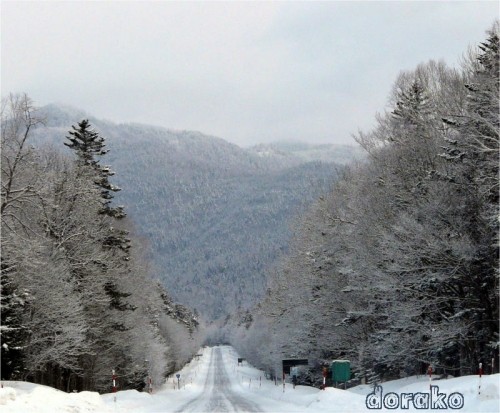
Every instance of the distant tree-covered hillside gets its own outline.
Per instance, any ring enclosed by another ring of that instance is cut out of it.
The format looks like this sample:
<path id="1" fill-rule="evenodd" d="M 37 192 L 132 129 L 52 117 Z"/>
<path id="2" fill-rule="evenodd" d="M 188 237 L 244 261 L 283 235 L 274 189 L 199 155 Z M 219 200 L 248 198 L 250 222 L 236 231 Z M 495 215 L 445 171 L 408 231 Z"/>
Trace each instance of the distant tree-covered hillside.
<path id="1" fill-rule="evenodd" d="M 158 127 L 135 124 L 116 124 L 90 117 L 93 124 L 108 138 L 109 160 L 117 174 L 113 182 L 127 190 L 116 194 L 117 203 L 123 204 L 143 235 L 151 244 L 156 271 L 176 300 L 198 310 L 209 318 L 217 318 L 240 306 L 247 307 L 258 301 L 267 286 L 265 272 L 286 249 L 291 234 L 290 225 L 302 210 L 330 187 L 338 170 L 334 163 L 326 162 L 328 153 L 335 159 L 335 147 L 322 145 L 315 153 L 322 153 L 322 161 L 314 161 L 315 147 L 310 145 L 288 148 L 282 144 L 270 145 L 277 150 L 265 155 L 257 148 L 244 149 L 220 139 L 195 132 L 173 131 Z M 39 140 L 62 140 L 69 125 L 86 114 L 82 111 L 54 105 L 44 107 L 48 127 L 38 129 Z M 338 147 L 344 160 L 359 155 L 356 148 Z"/>

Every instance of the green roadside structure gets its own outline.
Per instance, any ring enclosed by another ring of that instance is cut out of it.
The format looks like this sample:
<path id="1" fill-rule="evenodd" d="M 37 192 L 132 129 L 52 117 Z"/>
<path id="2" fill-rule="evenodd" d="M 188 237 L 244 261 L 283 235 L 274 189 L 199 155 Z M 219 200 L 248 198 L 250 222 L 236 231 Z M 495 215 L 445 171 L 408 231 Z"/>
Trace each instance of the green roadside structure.
<path id="1" fill-rule="evenodd" d="M 332 375 L 332 380 L 334 384 L 339 383 L 344 383 L 344 389 L 346 386 L 346 382 L 350 380 L 351 376 L 350 361 L 348 360 L 333 360 L 330 366 L 330 370 Z"/>

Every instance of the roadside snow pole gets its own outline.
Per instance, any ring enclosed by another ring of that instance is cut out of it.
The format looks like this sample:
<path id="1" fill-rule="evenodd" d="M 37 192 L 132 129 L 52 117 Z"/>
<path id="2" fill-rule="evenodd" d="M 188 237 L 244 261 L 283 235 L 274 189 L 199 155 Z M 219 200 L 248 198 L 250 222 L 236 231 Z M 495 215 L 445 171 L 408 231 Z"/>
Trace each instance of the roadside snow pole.
<path id="1" fill-rule="evenodd" d="M 285 374 L 285 371 L 283 371 L 283 394 L 285 391 L 285 376 L 286 378 Z"/>
<path id="2" fill-rule="evenodd" d="M 146 382 L 147 390 L 149 394 L 152 394 L 152 387 L 151 368 L 151 362 L 147 359 L 145 359 L 145 363 L 147 370 L 147 378 Z"/>
<path id="3" fill-rule="evenodd" d="M 116 380 L 116 376 L 114 368 L 112 371 L 112 392 L 115 393 L 117 392 Z M 116 393 L 114 396 L 114 401 L 116 404 Z"/>
<path id="4" fill-rule="evenodd" d="M 148 393 L 151 394 L 152 394 L 153 391 L 152 380 L 151 376 L 148 376 Z"/>
<path id="5" fill-rule="evenodd" d="M 428 367 L 429 382 L 430 384 L 430 389 L 432 392 L 432 367 L 430 364 Z"/>
<path id="6" fill-rule="evenodd" d="M 322 370 L 323 376 L 323 385 L 322 390 L 325 390 L 326 386 L 326 379 L 328 372 L 327 368 L 325 367 L 324 366 Z"/>
<path id="7" fill-rule="evenodd" d="M 261 375 L 259 378 L 259 389 L 261 386 Z"/>
<path id="8" fill-rule="evenodd" d="M 479 381 L 478 390 L 478 394 L 481 394 L 481 380 L 483 371 L 482 367 L 482 363 L 479 363 L 479 372 L 478 370 L 479 376 Z"/>

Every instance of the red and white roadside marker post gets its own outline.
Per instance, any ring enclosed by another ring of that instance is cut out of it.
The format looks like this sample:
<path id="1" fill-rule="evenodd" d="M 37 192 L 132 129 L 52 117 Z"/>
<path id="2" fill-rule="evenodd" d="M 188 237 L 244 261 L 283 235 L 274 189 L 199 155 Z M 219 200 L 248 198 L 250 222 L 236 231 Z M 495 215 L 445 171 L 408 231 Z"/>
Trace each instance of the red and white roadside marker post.
<path id="1" fill-rule="evenodd" d="M 147 375 L 146 384 L 147 390 L 149 394 L 152 394 L 153 391 L 151 373 L 151 361 L 147 359 L 145 359 L 145 363 L 147 370 Z"/>
<path id="2" fill-rule="evenodd" d="M 115 393 L 117 392 L 116 379 L 117 378 L 115 372 L 114 368 L 112 371 L 112 392 Z M 116 393 L 114 396 L 114 401 L 116 404 Z"/>
<path id="3" fill-rule="evenodd" d="M 328 373 L 328 369 L 325 367 L 324 366 L 322 371 L 323 375 L 323 386 L 322 390 L 325 390 L 326 386 L 326 378 Z"/>
<path id="4" fill-rule="evenodd" d="M 430 390 L 432 390 L 432 367 L 430 364 L 428 367 L 429 382 L 430 384 Z"/>
<path id="5" fill-rule="evenodd" d="M 153 391 L 152 380 L 151 376 L 148 376 L 148 393 L 151 394 L 152 394 Z"/>
<path id="6" fill-rule="evenodd" d="M 479 395 L 481 392 L 481 380 L 483 372 L 482 365 L 482 363 L 479 363 L 479 368 L 478 372 L 479 376 L 478 393 Z"/>

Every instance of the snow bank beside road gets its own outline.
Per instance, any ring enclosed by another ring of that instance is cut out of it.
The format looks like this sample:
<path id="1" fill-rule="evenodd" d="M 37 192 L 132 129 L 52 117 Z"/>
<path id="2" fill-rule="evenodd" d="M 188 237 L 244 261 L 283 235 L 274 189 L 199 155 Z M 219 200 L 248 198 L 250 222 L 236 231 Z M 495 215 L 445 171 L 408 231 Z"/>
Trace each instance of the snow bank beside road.
<path id="1" fill-rule="evenodd" d="M 11 387 L 7 387 L 5 388 L 1 388 L 0 391 L 0 405 L 4 405 L 8 403 L 7 402 L 15 400 L 16 396 L 16 390 Z"/>
<path id="2" fill-rule="evenodd" d="M 66 393 L 49 387 L 26 382 L 14 381 L 5 381 L 0 391 L 1 409 L 2 413 L 62 413 L 66 412 L 71 413 L 85 413 L 94 412 L 111 413 L 114 411 L 108 408 L 98 393 L 94 392 Z"/>
<path id="3" fill-rule="evenodd" d="M 175 377 L 156 389 L 153 395 L 132 390 L 116 392 L 117 402 L 113 401 L 115 394 L 106 394 L 101 396 L 93 392 L 85 392 L 68 394 L 48 387 L 22 382 L 3 382 L 4 388 L 0 389 L 0 412 L 5 413 L 70 413 L 165 413 L 179 411 L 185 407 L 189 410 L 194 406 L 190 402 L 206 393 L 208 397 L 213 381 L 207 379 L 214 375 L 213 351 L 209 347 L 202 350 L 203 356 L 198 360 L 194 360 L 181 370 L 181 389 L 173 388 L 177 381 Z M 297 386 L 294 390 L 291 384 L 286 384 L 284 393 L 282 385 L 276 386 L 273 381 L 267 380 L 262 372 L 245 363 L 242 367 L 237 365 L 238 354 L 229 346 L 219 348 L 230 383 L 231 394 L 236 393 L 239 398 L 250 400 L 260 406 L 264 412 L 281 413 L 301 412 L 306 413 L 318 413 L 390 411 L 384 408 L 373 410 L 368 409 L 365 404 L 366 398 L 374 389 L 369 386 L 359 386 L 346 390 L 327 388 L 324 392 L 313 387 Z M 478 394 L 479 376 L 469 376 L 440 380 L 433 380 L 432 384 L 439 387 L 439 392 L 449 394 L 457 392 L 464 396 L 464 404 L 462 408 L 448 411 L 486 413 L 484 412 L 500 412 L 500 374 L 481 377 L 481 394 Z M 383 394 L 393 392 L 399 395 L 406 393 L 429 393 L 429 377 L 421 376 L 381 383 Z M 438 411 L 431 409 L 417 410 L 410 404 L 409 409 L 396 409 L 391 411 L 407 412 Z"/>
<path id="4" fill-rule="evenodd" d="M 396 411 L 405 412 L 439 411 L 430 409 L 415 409 L 410 401 L 408 409 L 379 409 L 367 409 L 366 404 L 366 397 L 373 392 L 373 387 L 366 385 L 357 386 L 347 390 L 328 388 L 324 391 L 305 386 L 297 386 L 294 390 L 291 384 L 286 383 L 284 393 L 282 385 L 276 386 L 271 381 L 262 379 L 262 384 L 259 383 L 260 377 L 264 378 L 264 373 L 245 363 L 241 366 L 237 366 L 238 354 L 231 348 L 225 353 L 226 365 L 233 366 L 233 371 L 237 376 L 243 391 L 249 392 L 258 397 L 262 396 L 301 407 L 303 411 L 312 413 Z M 449 411 L 483 413 L 481 412 L 500 412 L 500 374 L 481 376 L 481 394 L 478 394 L 479 380 L 478 375 L 439 380 L 435 376 L 432 382 L 432 386 L 438 386 L 439 392 L 448 395 L 457 392 L 464 396 L 464 406 L 458 410 L 447 409 Z M 403 393 L 429 393 L 429 376 L 412 377 L 381 383 L 383 394 L 394 392 L 399 395 Z M 260 398 L 258 403 L 262 404 Z"/>

